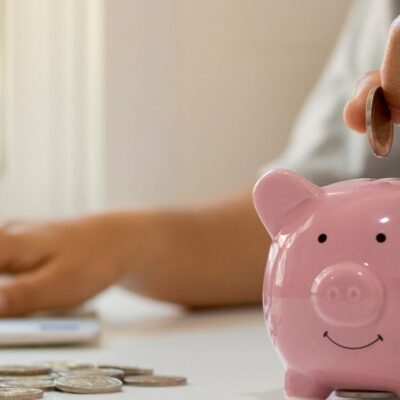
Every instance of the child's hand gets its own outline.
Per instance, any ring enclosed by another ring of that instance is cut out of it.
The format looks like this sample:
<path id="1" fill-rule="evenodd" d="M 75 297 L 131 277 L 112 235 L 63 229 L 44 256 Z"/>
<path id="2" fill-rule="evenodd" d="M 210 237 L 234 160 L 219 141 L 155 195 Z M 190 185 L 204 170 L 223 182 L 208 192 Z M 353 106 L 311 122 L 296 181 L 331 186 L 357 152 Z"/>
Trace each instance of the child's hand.
<path id="1" fill-rule="evenodd" d="M 365 74 L 358 79 L 354 86 L 352 99 L 346 105 L 344 109 L 344 118 L 345 122 L 350 128 L 359 132 L 366 132 L 365 112 L 366 102 L 369 90 L 374 86 L 379 85 L 383 87 L 385 98 L 391 110 L 392 116 L 392 120 L 396 123 L 400 124 L 400 16 L 392 23 L 385 51 L 385 56 L 380 71 L 372 71 Z"/>
<path id="2" fill-rule="evenodd" d="M 65 222 L 42 224 L 10 223 L 0 230 L 0 272 L 13 274 L 12 280 L 0 287 L 0 316 L 25 314 L 33 311 L 63 308 L 77 305 L 100 291 L 122 277 L 128 271 L 124 261 L 127 247 L 134 251 L 133 243 L 127 243 L 127 236 L 122 231 L 123 227 L 116 222 L 117 217 L 91 217 Z"/>

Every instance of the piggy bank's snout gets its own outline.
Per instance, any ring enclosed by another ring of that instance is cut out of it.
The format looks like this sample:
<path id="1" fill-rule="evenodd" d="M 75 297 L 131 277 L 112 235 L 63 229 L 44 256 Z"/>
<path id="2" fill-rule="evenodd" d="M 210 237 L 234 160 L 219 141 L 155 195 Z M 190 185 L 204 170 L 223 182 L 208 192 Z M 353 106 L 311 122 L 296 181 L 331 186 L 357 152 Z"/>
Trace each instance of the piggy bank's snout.
<path id="1" fill-rule="evenodd" d="M 365 266 L 352 263 L 343 263 L 331 266 L 323 270 L 314 280 L 311 291 L 311 296 L 315 309 L 318 314 L 326 323 L 337 326 L 358 326 L 367 324 L 372 322 L 379 317 L 383 307 L 384 297 L 382 285 L 377 277 Z"/>

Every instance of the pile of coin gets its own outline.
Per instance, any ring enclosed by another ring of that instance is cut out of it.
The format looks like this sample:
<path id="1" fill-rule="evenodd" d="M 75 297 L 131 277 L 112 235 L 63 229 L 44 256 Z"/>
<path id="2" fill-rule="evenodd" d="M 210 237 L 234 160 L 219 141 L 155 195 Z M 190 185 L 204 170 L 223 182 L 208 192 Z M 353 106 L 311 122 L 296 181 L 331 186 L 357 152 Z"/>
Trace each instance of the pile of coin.
<path id="1" fill-rule="evenodd" d="M 6 399 L 11 400 L 29 400 L 42 399 L 46 391 L 56 390 L 76 394 L 96 394 L 117 392 L 122 390 L 123 385 L 154 387 L 181 386 L 187 383 L 186 377 L 154 375 L 153 370 L 125 365 L 99 365 L 66 361 L 47 361 L 29 365 L 0 365 L 0 400 Z"/>

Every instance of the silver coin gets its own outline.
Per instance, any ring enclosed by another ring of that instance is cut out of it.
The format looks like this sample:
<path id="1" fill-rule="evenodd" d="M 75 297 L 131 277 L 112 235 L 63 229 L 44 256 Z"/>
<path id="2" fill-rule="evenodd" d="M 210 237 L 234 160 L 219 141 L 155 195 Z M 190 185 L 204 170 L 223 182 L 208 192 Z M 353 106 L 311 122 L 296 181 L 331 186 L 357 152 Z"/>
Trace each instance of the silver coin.
<path id="1" fill-rule="evenodd" d="M 77 375 L 81 376 L 94 375 L 106 376 L 113 377 L 118 379 L 123 380 L 124 376 L 125 376 L 124 372 L 120 369 L 110 368 L 86 368 L 84 369 L 76 369 L 68 371 L 61 371 L 57 373 L 57 376 L 66 376 Z"/>
<path id="2" fill-rule="evenodd" d="M 39 389 L 29 388 L 8 388 L 6 389 L 0 389 L 0 400 L 33 400 L 42 399 L 43 397 L 43 391 Z"/>
<path id="3" fill-rule="evenodd" d="M 44 361 L 40 363 L 34 364 L 38 366 L 43 366 L 49 368 L 53 371 L 65 371 L 77 369 L 89 368 L 93 368 L 97 367 L 93 364 L 89 363 L 82 363 L 71 361 L 49 360 L 51 361 Z"/>
<path id="4" fill-rule="evenodd" d="M 7 375 L 0 375 L 0 382 L 4 381 L 15 380 L 34 379 L 46 380 L 50 380 L 54 379 L 54 375 L 52 374 L 48 374 L 44 375 L 34 375 L 30 376 L 24 375 L 17 376 Z"/>
<path id="5" fill-rule="evenodd" d="M 120 391 L 122 387 L 122 382 L 118 379 L 106 376 L 96 375 L 81 376 L 79 375 L 72 375 L 70 376 L 61 376 L 56 379 L 56 385 L 57 389 L 65 392 L 81 394 L 92 394 L 111 393 Z"/>
<path id="6" fill-rule="evenodd" d="M 366 105 L 366 124 L 369 143 L 374 154 L 378 157 L 386 157 L 389 153 L 391 149 L 393 141 L 394 124 L 393 124 L 390 111 L 386 103 L 382 87 L 376 86 L 371 89 L 368 95 Z"/>
<path id="7" fill-rule="evenodd" d="M 55 389 L 55 384 L 53 380 L 41 379 L 35 379 L 25 378 L 27 379 L 8 380 L 0 382 L 0 388 L 31 388 L 40 389 L 44 391 L 49 391 Z"/>
<path id="8" fill-rule="evenodd" d="M 51 368 L 45 366 L 31 365 L 0 365 L 0 375 L 5 376 L 5 375 L 12 376 L 28 376 L 48 374 L 52 372 Z"/>
<path id="9" fill-rule="evenodd" d="M 187 384 L 187 379 L 183 377 L 172 376 L 150 375 L 138 375 L 136 376 L 126 376 L 124 379 L 124 383 L 128 385 L 141 386 L 156 387 L 179 386 Z"/>
<path id="10" fill-rule="evenodd" d="M 153 374 L 153 369 L 136 367 L 123 365 L 104 365 L 102 364 L 97 367 L 102 368 L 108 368 L 121 370 L 123 371 L 125 375 L 149 375 Z"/>
<path id="11" fill-rule="evenodd" d="M 397 398 L 393 393 L 380 391 L 367 391 L 347 390 L 336 390 L 334 395 L 338 398 L 345 399 L 361 399 L 365 400 L 380 399 L 395 399 Z"/>

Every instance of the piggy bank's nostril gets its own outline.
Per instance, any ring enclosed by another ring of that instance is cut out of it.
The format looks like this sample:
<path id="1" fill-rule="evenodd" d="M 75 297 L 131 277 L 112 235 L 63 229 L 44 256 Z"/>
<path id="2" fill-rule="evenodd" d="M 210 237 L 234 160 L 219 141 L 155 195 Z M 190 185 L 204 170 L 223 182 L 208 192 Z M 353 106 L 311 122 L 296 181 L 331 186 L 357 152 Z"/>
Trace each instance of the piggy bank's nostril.
<path id="1" fill-rule="evenodd" d="M 338 288 L 334 286 L 333 286 L 329 288 L 326 295 L 327 296 L 327 300 L 331 302 L 336 302 L 340 300 L 340 293 Z"/>
<path id="2" fill-rule="evenodd" d="M 361 297 L 361 292 L 359 288 L 355 286 L 352 286 L 347 289 L 347 299 L 351 302 L 355 303 L 360 301 Z"/>

